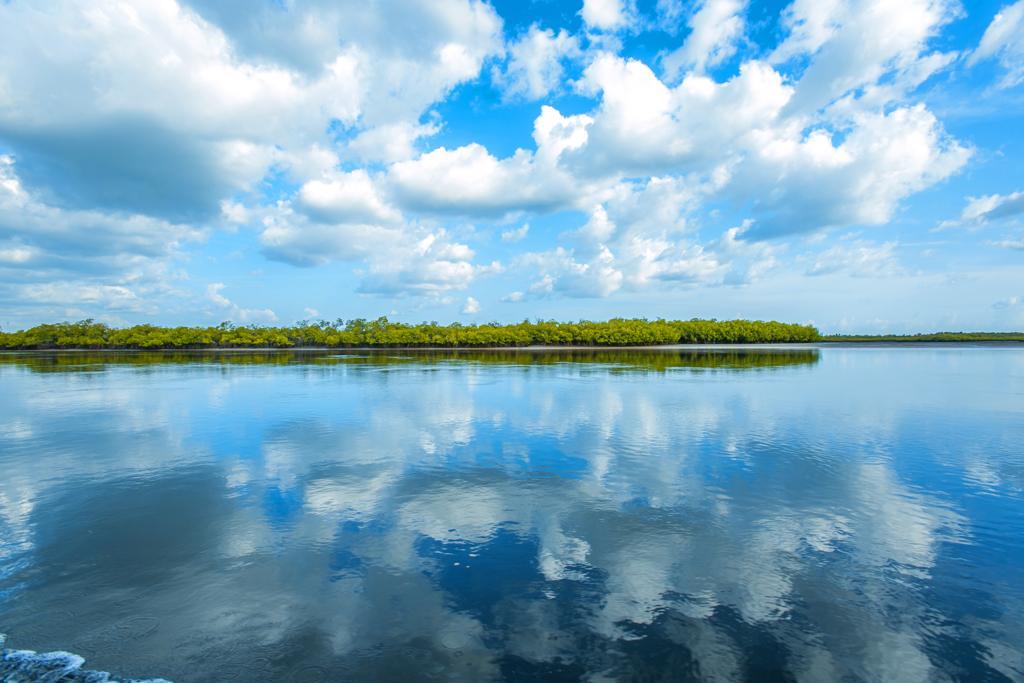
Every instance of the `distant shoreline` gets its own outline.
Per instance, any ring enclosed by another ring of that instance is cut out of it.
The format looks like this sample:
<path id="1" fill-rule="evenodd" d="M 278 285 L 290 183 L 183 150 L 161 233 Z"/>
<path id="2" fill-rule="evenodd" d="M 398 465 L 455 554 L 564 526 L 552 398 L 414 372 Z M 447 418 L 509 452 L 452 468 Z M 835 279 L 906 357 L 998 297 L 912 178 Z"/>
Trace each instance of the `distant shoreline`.
<path id="1" fill-rule="evenodd" d="M 834 340 L 826 339 L 816 342 L 772 343 L 669 344 L 653 345 L 620 345 L 616 346 L 588 345 L 468 346 L 386 346 L 332 347 L 314 346 L 292 347 L 248 346 L 224 347 L 205 347 L 115 348 L 93 348 L 85 347 L 18 349 L 0 349 L 0 354 L 93 353 L 136 353 L 159 352 L 194 353 L 214 352 L 219 353 L 235 353 L 258 352 L 264 353 L 317 352 L 326 353 L 381 352 L 489 352 L 631 351 L 705 350 L 709 351 L 776 350 L 780 351 L 824 348 L 909 347 L 1001 347 L 1014 348 L 1024 346 L 1024 338 L 1007 340 L 949 340 L 941 341 L 860 339 L 856 340 Z"/>

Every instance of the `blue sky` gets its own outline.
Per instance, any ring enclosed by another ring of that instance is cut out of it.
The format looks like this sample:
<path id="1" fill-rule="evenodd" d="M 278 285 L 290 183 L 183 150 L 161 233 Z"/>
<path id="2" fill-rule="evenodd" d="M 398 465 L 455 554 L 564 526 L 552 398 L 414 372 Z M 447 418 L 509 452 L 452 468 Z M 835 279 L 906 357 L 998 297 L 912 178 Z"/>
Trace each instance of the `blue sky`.
<path id="1" fill-rule="evenodd" d="M 814 323 L 826 331 L 1024 330 L 1024 3 L 935 0 L 749 0 L 607 0 L 267 1 L 8 2 L 0 3 L 0 328 L 88 317 L 115 324 L 290 323 L 300 319 L 369 317 L 474 322 L 530 318 L 747 317 Z"/>

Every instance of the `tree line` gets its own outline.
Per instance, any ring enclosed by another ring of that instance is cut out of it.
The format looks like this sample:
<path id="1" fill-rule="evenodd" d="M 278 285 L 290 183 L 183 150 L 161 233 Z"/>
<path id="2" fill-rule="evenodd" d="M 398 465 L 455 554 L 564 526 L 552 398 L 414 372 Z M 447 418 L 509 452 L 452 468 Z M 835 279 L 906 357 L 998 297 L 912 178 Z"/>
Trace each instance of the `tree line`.
<path id="1" fill-rule="evenodd" d="M 139 325 L 128 327 L 113 327 L 91 320 L 40 325 L 24 330 L 0 333 L 0 349 L 20 350 L 39 349 L 191 349 L 218 348 L 300 348 L 417 347 L 426 348 L 556 346 L 638 346 L 676 344 L 777 343 L 815 342 L 821 338 L 816 327 L 770 321 L 728 320 L 657 320 L 617 318 L 605 321 L 562 322 L 538 320 L 511 324 L 489 323 L 474 325 L 426 323 L 410 324 L 389 321 L 385 316 L 372 320 L 302 321 L 292 326 L 238 326 L 228 322 L 213 327 Z"/>
<path id="2" fill-rule="evenodd" d="M 901 335 L 830 335 L 821 337 L 822 342 L 897 342 L 904 343 L 925 342 L 929 343 L 936 342 L 1024 342 L 1024 332 L 938 332 Z"/>

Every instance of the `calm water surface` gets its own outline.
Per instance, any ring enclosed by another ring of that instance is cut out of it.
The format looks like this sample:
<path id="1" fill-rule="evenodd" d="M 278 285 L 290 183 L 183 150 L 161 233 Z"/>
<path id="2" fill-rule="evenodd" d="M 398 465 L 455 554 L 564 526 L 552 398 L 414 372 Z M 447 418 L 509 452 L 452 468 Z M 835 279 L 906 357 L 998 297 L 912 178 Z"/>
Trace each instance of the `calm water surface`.
<path id="1" fill-rule="evenodd" d="M 78 665 L 123 676 L 184 681 L 451 680 L 1024 680 L 1024 348 L 941 347 L 701 352 L 260 354 L 0 355 L 0 631 L 8 635 L 0 677 L 15 680 Z M 20 650 L 67 651 L 41 664 Z"/>

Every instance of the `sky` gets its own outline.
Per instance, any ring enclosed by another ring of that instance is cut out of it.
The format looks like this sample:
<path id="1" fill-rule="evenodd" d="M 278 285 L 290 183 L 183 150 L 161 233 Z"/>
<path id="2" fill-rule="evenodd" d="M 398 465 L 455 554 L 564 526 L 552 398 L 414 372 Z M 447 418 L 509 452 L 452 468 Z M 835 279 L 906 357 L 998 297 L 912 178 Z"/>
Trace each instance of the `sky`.
<path id="1" fill-rule="evenodd" d="M 1024 329 L 1024 2 L 932 0 L 431 0 L 154 0 L 0 1 L 0 329 L 88 317 L 111 324 L 289 324 L 306 319 L 368 318 L 469 323 L 547 319 L 739 317 L 814 324 L 829 333 Z"/>

